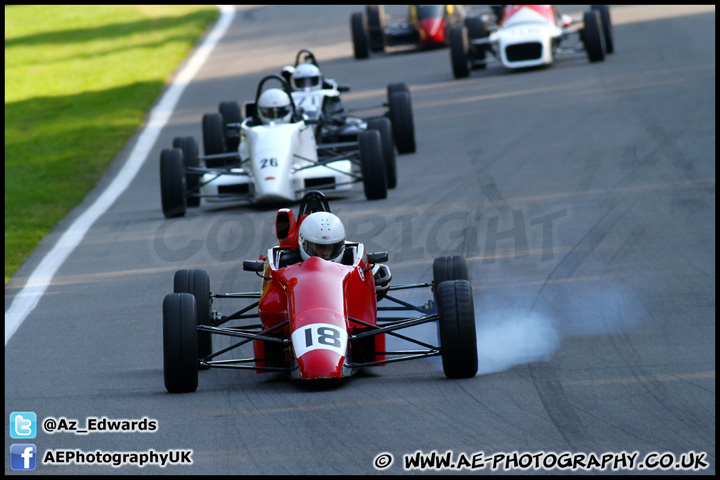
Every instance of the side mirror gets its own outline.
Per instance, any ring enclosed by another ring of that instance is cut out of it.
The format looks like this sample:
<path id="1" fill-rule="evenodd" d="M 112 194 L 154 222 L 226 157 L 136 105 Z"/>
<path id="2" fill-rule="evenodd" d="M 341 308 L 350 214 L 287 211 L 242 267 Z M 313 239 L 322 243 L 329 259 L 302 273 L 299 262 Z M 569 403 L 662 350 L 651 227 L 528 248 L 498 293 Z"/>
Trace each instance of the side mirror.
<path id="1" fill-rule="evenodd" d="M 379 252 L 367 253 L 368 259 L 369 264 L 374 264 L 382 262 L 386 262 L 388 259 L 388 252 L 386 251 L 383 251 Z"/>
<path id="2" fill-rule="evenodd" d="M 350 86 L 348 85 L 337 85 L 337 90 L 340 92 L 346 92 L 350 91 Z"/>
<path id="3" fill-rule="evenodd" d="M 291 232 L 295 230 L 296 226 L 296 221 L 293 213 L 290 209 L 284 208 L 278 210 L 276 217 L 276 223 L 275 221 L 277 239 L 281 241 L 287 239 Z"/>
<path id="4" fill-rule="evenodd" d="M 243 270 L 245 271 L 262 272 L 264 269 L 264 260 L 243 260 Z"/>

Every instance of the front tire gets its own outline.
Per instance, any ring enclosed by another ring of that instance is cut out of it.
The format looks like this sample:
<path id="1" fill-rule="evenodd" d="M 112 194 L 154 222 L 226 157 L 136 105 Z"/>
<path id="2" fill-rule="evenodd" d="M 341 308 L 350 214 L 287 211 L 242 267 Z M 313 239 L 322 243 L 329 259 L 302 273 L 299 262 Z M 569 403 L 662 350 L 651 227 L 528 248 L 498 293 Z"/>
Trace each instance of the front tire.
<path id="1" fill-rule="evenodd" d="M 379 132 L 381 137 L 381 146 L 383 154 L 387 184 L 390 189 L 395 188 L 397 183 L 396 164 L 395 147 L 392 135 L 392 128 L 390 119 L 383 117 L 369 120 L 367 126 L 367 130 L 374 130 Z"/>
<path id="2" fill-rule="evenodd" d="M 179 270 L 175 273 L 173 281 L 173 289 L 174 293 L 189 293 L 195 297 L 196 305 L 196 316 L 197 326 L 203 325 L 208 326 L 212 325 L 210 321 L 212 313 L 212 299 L 210 296 L 210 284 L 209 277 L 206 271 L 202 269 L 191 269 L 187 270 Z M 212 353 L 212 334 L 208 332 L 197 332 L 197 354 L 200 359 L 204 358 Z M 205 369 L 209 367 L 199 366 L 200 369 Z"/>
<path id="3" fill-rule="evenodd" d="M 473 300 L 471 286 L 467 280 L 449 280 L 440 284 L 437 290 L 439 314 L 439 328 L 443 371 L 448 378 L 469 378 L 476 375 L 478 368 L 477 343 Z"/>
<path id="4" fill-rule="evenodd" d="M 416 149 L 413 114 L 410 100 L 410 96 L 408 92 L 396 91 L 389 96 L 389 116 L 391 121 L 394 141 L 399 154 L 415 153 Z"/>
<path id="5" fill-rule="evenodd" d="M 225 141 L 224 128 L 224 124 L 222 116 L 218 113 L 209 113 L 204 115 L 202 121 L 203 141 L 204 151 L 205 155 L 213 155 L 226 153 L 227 149 Z"/>
<path id="6" fill-rule="evenodd" d="M 481 19 L 477 17 L 468 17 L 465 19 L 465 23 L 467 34 L 467 54 L 469 55 L 472 49 L 472 60 L 479 62 L 473 65 L 473 68 L 480 69 L 486 69 L 486 52 L 485 45 L 473 46 L 470 41 L 474 39 L 489 37 L 489 33 L 485 29 L 484 25 Z"/>
<path id="7" fill-rule="evenodd" d="M 163 345 L 164 381 L 167 391 L 171 393 L 183 393 L 196 391 L 198 383 L 196 324 L 196 312 L 195 297 L 187 293 L 174 293 L 166 295 L 163 302 Z"/>
<path id="8" fill-rule="evenodd" d="M 163 214 L 167 218 L 184 216 L 187 208 L 186 197 L 186 190 L 185 177 L 183 171 L 183 152 L 178 148 L 166 149 L 161 150 L 160 167 L 161 199 Z"/>
<path id="9" fill-rule="evenodd" d="M 383 159 L 380 134 L 374 130 L 369 130 L 361 133 L 358 137 L 359 151 L 365 196 L 369 200 L 383 199 L 387 197 L 387 185 L 386 180 L 385 167 Z"/>
<path id="10" fill-rule="evenodd" d="M 372 52 L 383 52 L 385 47 L 384 30 L 385 20 L 384 5 L 367 5 L 366 7 L 368 34 L 369 32 L 370 48 Z"/>
<path id="11" fill-rule="evenodd" d="M 232 101 L 226 101 L 219 104 L 218 109 L 223 121 L 223 130 L 225 133 L 225 139 L 227 150 L 230 152 L 235 152 L 238 150 L 240 139 L 240 130 L 236 127 L 229 128 L 228 124 L 238 124 L 242 123 L 242 116 L 238 102 Z"/>
<path id="12" fill-rule="evenodd" d="M 436 292 L 440 284 L 449 280 L 469 280 L 468 265 L 464 256 L 456 255 L 454 256 L 446 256 L 436 258 L 433 263 L 433 291 Z"/>

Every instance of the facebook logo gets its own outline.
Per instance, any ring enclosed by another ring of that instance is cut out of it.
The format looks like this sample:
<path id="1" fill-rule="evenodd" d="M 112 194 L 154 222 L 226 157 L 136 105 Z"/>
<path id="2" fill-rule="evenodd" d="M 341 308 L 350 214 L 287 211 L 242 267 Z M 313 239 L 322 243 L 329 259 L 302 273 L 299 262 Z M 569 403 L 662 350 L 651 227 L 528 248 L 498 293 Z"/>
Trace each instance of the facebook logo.
<path id="1" fill-rule="evenodd" d="M 12 470 L 36 470 L 36 446 L 33 444 L 12 444 L 10 447 L 10 465 Z"/>
<path id="2" fill-rule="evenodd" d="M 31 439 L 36 437 L 37 431 L 36 429 L 37 423 L 36 413 L 32 412 L 12 412 L 10 415 L 10 434 L 11 438 L 20 439 Z"/>

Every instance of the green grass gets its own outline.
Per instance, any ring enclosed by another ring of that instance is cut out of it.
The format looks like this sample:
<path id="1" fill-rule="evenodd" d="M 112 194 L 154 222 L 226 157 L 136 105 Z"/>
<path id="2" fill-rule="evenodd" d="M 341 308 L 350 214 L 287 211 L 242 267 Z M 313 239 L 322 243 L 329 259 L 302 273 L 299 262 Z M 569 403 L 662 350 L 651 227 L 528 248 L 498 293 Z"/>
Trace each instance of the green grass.
<path id="1" fill-rule="evenodd" d="M 210 23 L 218 17 L 217 8 L 210 6 L 73 6 L 54 5 L 33 6 L 5 6 L 5 279 L 6 283 L 37 245 L 71 209 L 80 203 L 127 141 L 138 128 L 172 73 L 186 56 Z"/>

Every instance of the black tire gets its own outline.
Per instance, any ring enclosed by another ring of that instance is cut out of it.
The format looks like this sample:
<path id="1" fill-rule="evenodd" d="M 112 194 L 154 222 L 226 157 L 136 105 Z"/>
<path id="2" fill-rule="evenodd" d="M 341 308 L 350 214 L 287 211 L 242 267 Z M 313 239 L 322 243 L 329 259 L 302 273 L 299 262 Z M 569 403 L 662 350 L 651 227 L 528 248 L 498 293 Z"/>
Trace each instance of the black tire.
<path id="1" fill-rule="evenodd" d="M 439 329 L 443 370 L 447 378 L 469 378 L 476 375 L 478 368 L 478 359 L 474 309 L 471 285 L 467 280 L 449 280 L 440 284 L 437 292 L 439 312 Z"/>
<path id="2" fill-rule="evenodd" d="M 228 124 L 238 124 L 243 122 L 241 111 L 238 102 L 232 101 L 227 101 L 219 103 L 218 110 L 223 120 L 223 125 L 225 136 L 225 141 L 228 152 L 235 152 L 238 150 L 240 139 L 240 133 L 239 128 L 229 128 Z"/>
<path id="3" fill-rule="evenodd" d="M 198 381 L 196 327 L 196 310 L 195 297 L 186 293 L 175 293 L 166 295 L 163 302 L 163 347 L 164 379 L 165 386 L 168 392 L 175 393 L 193 392 L 197 389 Z"/>
<path id="4" fill-rule="evenodd" d="M 473 46 L 470 41 L 471 40 L 481 38 L 485 38 L 489 36 L 489 34 L 486 30 L 482 21 L 479 17 L 467 17 L 464 22 L 465 24 L 468 38 L 467 42 L 468 54 L 472 51 L 471 58 L 476 61 L 482 61 L 482 63 L 473 64 L 473 68 L 480 69 L 485 69 L 486 65 L 484 62 L 486 58 L 486 51 L 484 46 Z"/>
<path id="5" fill-rule="evenodd" d="M 196 317 L 197 325 L 211 326 L 210 320 L 212 313 L 212 299 L 210 296 L 210 286 L 209 277 L 206 271 L 201 269 L 190 269 L 188 270 L 179 270 L 175 273 L 173 283 L 174 287 L 173 289 L 174 293 L 188 293 L 194 296 L 196 301 Z M 212 335 L 208 332 L 197 332 L 197 352 L 198 358 L 204 358 L 212 353 Z M 205 369 L 209 367 L 198 367 L 201 369 Z"/>
<path id="6" fill-rule="evenodd" d="M 187 208 L 186 197 L 186 189 L 185 178 L 183 170 L 183 151 L 177 148 L 165 149 L 161 150 L 160 165 L 161 199 L 163 214 L 167 218 L 184 216 Z"/>
<path id="7" fill-rule="evenodd" d="M 463 24 L 451 28 L 449 33 L 450 45 L 450 51 L 451 63 L 453 74 L 456 79 L 468 77 L 470 72 L 468 57 L 468 42 L 466 29 Z"/>
<path id="8" fill-rule="evenodd" d="M 388 102 L 391 95 L 396 92 L 400 91 L 405 92 L 410 96 L 409 86 L 404 82 L 398 82 L 394 83 L 388 84 L 387 88 L 387 92 Z"/>
<path id="9" fill-rule="evenodd" d="M 437 292 L 437 289 L 441 283 L 451 280 L 469 280 L 468 267 L 465 257 L 458 255 L 453 256 L 446 256 L 436 258 L 433 263 L 433 291 Z"/>
<path id="10" fill-rule="evenodd" d="M 199 151 L 197 143 L 194 137 L 176 137 L 173 141 L 173 148 L 180 148 L 183 152 L 183 163 L 184 167 L 199 167 Z M 186 189 L 186 202 L 188 207 L 199 207 L 201 198 L 194 195 L 200 193 L 198 187 L 200 183 L 201 174 L 185 173 Z"/>
<path id="11" fill-rule="evenodd" d="M 357 59 L 365 59 L 369 57 L 369 38 L 366 18 L 362 12 L 356 12 L 351 15 L 350 21 L 352 42 L 353 42 L 354 56 Z"/>
<path id="12" fill-rule="evenodd" d="M 602 29 L 605 41 L 606 53 L 611 55 L 614 51 L 614 42 L 613 35 L 612 24 L 610 16 L 609 5 L 591 5 L 591 10 L 597 10 L 600 14 Z"/>
<path id="13" fill-rule="evenodd" d="M 383 52 L 385 47 L 384 31 L 385 19 L 384 5 L 366 5 L 367 25 L 371 51 L 376 52 Z"/>
<path id="14" fill-rule="evenodd" d="M 600 13 L 595 10 L 584 12 L 584 25 L 583 36 L 585 47 L 589 61 L 594 62 L 603 61 L 605 54 L 605 47 L 601 30 L 601 26 Z"/>
<path id="15" fill-rule="evenodd" d="M 369 130 L 361 133 L 358 137 L 359 151 L 365 196 L 369 200 L 383 199 L 387 197 L 387 187 L 385 169 L 382 152 L 380 133 L 374 130 Z"/>
<path id="16" fill-rule="evenodd" d="M 402 154 L 413 153 L 416 151 L 414 124 L 412 108 L 409 93 L 400 91 L 391 94 L 389 100 L 389 115 L 392 125 L 393 137 L 398 153 Z"/>
<path id="17" fill-rule="evenodd" d="M 381 146 L 383 154 L 387 184 L 387 187 L 391 189 L 396 187 L 397 181 L 395 146 L 392 135 L 392 128 L 390 119 L 383 117 L 369 120 L 367 126 L 367 130 L 375 130 L 379 132 L 381 137 Z"/>
<path id="18" fill-rule="evenodd" d="M 202 121 L 203 141 L 204 151 L 205 155 L 212 155 L 226 153 L 227 149 L 225 141 L 224 128 L 224 124 L 222 116 L 218 113 L 209 113 L 204 115 Z"/>

